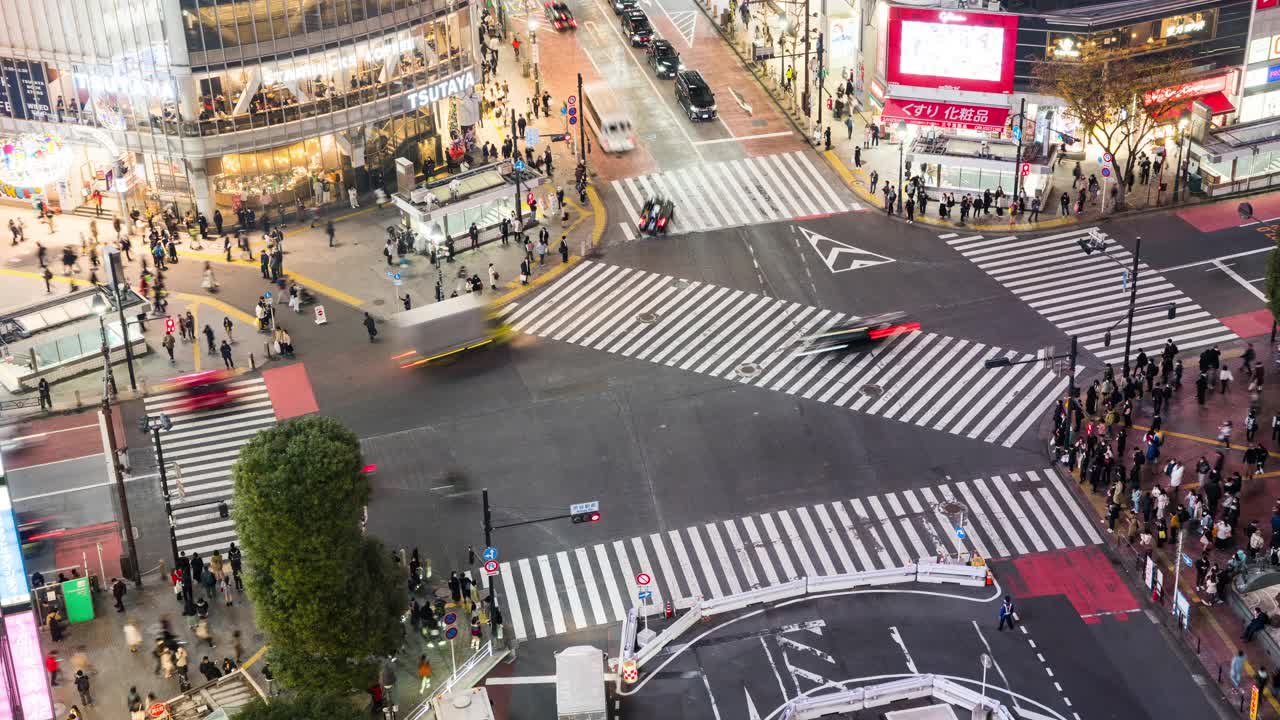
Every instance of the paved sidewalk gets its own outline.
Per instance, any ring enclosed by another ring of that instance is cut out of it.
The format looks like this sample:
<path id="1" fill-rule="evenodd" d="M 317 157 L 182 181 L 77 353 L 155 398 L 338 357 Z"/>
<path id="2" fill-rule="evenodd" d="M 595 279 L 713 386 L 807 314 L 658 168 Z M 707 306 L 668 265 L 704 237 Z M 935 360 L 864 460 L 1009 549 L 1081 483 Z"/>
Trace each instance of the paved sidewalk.
<path id="1" fill-rule="evenodd" d="M 1202 457 L 1212 466 L 1222 453 L 1222 482 L 1237 472 L 1249 476 L 1244 463 L 1245 421 L 1252 398 L 1241 365 L 1245 342 L 1231 348 L 1223 348 L 1222 367 L 1229 367 L 1236 378 L 1225 393 L 1214 387 L 1203 405 L 1197 402 L 1198 353 L 1182 353 L 1184 368 L 1182 387 L 1174 390 L 1167 406 L 1161 409 L 1161 429 L 1164 440 L 1157 460 L 1143 465 L 1140 482 L 1143 495 L 1149 496 L 1154 486 L 1171 493 L 1170 476 L 1163 471 L 1174 458 L 1186 465 L 1180 486 L 1170 499 L 1169 511 L 1188 504 L 1192 495 L 1206 496 L 1197 478 L 1196 465 Z M 1234 597 L 1210 606 L 1196 586 L 1196 569 L 1181 564 L 1178 586 L 1192 604 L 1192 628 L 1183 637 L 1200 659 L 1208 676 L 1218 682 L 1229 703 L 1237 707 L 1249 691 L 1250 679 L 1259 667 L 1274 675 L 1280 670 L 1276 653 L 1280 645 L 1280 613 L 1273 587 L 1248 599 L 1248 610 L 1260 603 L 1273 617 L 1273 626 L 1265 632 L 1271 639 L 1242 642 L 1244 604 Z M 1259 397 L 1257 440 L 1272 453 L 1264 472 L 1244 480 L 1239 495 L 1240 515 L 1231 541 L 1225 549 L 1203 548 L 1197 526 L 1188 525 L 1181 550 L 1194 563 L 1204 555 L 1208 561 L 1224 568 L 1237 550 L 1247 548 L 1246 526 L 1255 521 L 1264 537 L 1264 551 L 1280 539 L 1271 535 L 1272 510 L 1280 499 L 1280 465 L 1276 460 L 1280 444 L 1270 433 L 1272 416 L 1280 410 L 1280 369 L 1266 350 L 1265 338 L 1259 338 L 1260 360 L 1265 365 L 1268 381 Z M 1141 513 L 1134 510 L 1129 485 L 1124 488 L 1114 533 L 1107 535 L 1118 554 L 1139 573 L 1148 553 L 1165 574 L 1165 594 L 1160 603 L 1170 613 L 1173 601 L 1172 582 L 1178 561 L 1176 541 L 1159 541 L 1158 531 L 1153 529 L 1150 544 L 1143 543 Z M 1132 468 L 1134 448 L 1146 451 L 1145 437 L 1154 419 L 1150 393 L 1143 399 L 1135 399 L 1132 424 L 1123 453 L 1115 456 L 1126 472 Z M 1072 473 L 1080 482 L 1080 488 L 1105 528 L 1108 518 L 1107 482 L 1099 493 L 1091 491 L 1088 474 L 1078 469 Z M 1241 648 L 1247 653 L 1243 695 L 1237 693 L 1229 677 L 1231 660 Z M 1266 693 L 1261 717 L 1280 717 L 1280 701 L 1275 693 Z M 1225 420 L 1233 421 L 1231 448 L 1226 448 L 1218 439 L 1219 425 Z M 1080 377 L 1082 403 L 1094 377 L 1087 375 Z M 1113 438 L 1123 423 L 1112 428 Z"/>
<path id="2" fill-rule="evenodd" d="M 108 585 L 94 597 L 96 619 L 71 625 L 61 641 L 54 643 L 43 628 L 41 642 L 44 652 L 55 651 L 61 663 L 60 683 L 53 688 L 58 718 L 66 717 L 66 708 L 78 704 L 86 717 L 126 717 L 127 695 L 131 686 L 145 699 L 150 692 L 163 701 L 180 694 L 177 675 L 167 679 L 156 670 L 157 661 L 151 650 L 163 619 L 168 621 L 170 629 L 189 652 L 189 678 L 194 688 L 207 682 L 196 668 L 206 654 L 220 666 L 224 658 L 235 660 L 235 631 L 240 633 L 240 666 L 248 670 L 265 693 L 272 688 L 261 673 L 268 660 L 265 638 L 255 626 L 252 606 L 243 592 L 236 592 L 234 605 L 226 607 L 219 596 L 210 601 L 209 624 L 215 648 L 201 643 L 181 612 L 166 578 L 152 575 L 145 578 L 142 591 L 129 584 L 123 614 L 114 609 Z M 452 674 L 454 662 L 460 667 L 471 657 L 467 612 L 459 610 L 459 636 L 451 654 L 447 642 L 429 643 L 406 621 L 406 639 L 393 664 L 395 675 L 394 696 L 404 715 L 429 696 L 419 693 L 417 666 L 419 655 L 426 654 L 432 665 L 434 686 L 444 682 Z M 75 672 L 73 657 L 81 653 L 87 658 L 94 706 L 91 710 L 82 704 L 73 683 Z M 127 648 L 123 626 L 132 621 L 142 633 L 142 646 L 136 654 Z M 430 585 L 430 591 L 438 597 L 447 579 L 436 576 Z M 427 596 L 425 588 L 418 600 Z M 197 599 L 204 591 L 196 589 Z"/>

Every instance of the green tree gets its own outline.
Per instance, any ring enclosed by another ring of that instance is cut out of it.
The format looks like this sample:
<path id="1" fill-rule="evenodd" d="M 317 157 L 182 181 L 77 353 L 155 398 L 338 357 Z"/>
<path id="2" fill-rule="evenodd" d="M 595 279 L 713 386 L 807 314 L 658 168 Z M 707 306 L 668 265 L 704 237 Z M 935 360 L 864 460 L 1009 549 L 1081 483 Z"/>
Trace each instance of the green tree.
<path id="1" fill-rule="evenodd" d="M 1066 112 L 1078 120 L 1082 128 L 1083 140 L 1093 142 L 1112 156 L 1111 167 L 1113 176 L 1118 183 L 1118 204 L 1123 205 L 1126 187 L 1122 180 L 1133 172 L 1139 155 L 1155 137 L 1156 128 L 1189 101 L 1184 97 L 1161 89 L 1182 85 L 1192 78 L 1192 65 L 1186 58 L 1176 55 L 1145 57 L 1132 50 L 1113 50 L 1100 48 L 1093 40 L 1071 48 L 1069 56 L 1060 50 L 1051 61 L 1037 64 L 1032 70 L 1038 92 L 1061 98 L 1065 102 Z"/>
<path id="2" fill-rule="evenodd" d="M 1280 241 L 1269 255 L 1265 275 L 1265 292 L 1267 299 L 1267 304 L 1275 321 L 1280 322 Z"/>
<path id="3" fill-rule="evenodd" d="M 241 708 L 235 716 L 239 720 L 369 720 L 368 712 L 357 707 L 346 699 L 332 694 L 305 693 L 291 697 L 281 697 L 273 699 L 270 703 L 259 699 Z"/>
<path id="4" fill-rule="evenodd" d="M 378 541 L 365 537 L 361 528 L 362 514 L 370 493 L 357 437 L 334 419 L 310 416 L 261 432 L 243 448 L 234 470 L 233 518 L 246 556 L 246 589 L 256 608 L 258 625 L 267 633 L 275 677 L 283 684 L 303 692 L 340 693 L 365 687 L 375 679 L 380 658 L 393 654 L 402 638 L 400 618 L 407 604 L 405 586 L 389 554 Z"/>

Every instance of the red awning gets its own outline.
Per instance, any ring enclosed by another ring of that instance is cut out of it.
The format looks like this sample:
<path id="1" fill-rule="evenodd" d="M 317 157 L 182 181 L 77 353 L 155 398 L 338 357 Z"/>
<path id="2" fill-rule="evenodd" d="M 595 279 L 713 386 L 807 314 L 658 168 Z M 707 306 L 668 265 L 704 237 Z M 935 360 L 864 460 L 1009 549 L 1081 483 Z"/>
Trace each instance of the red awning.
<path id="1" fill-rule="evenodd" d="M 1160 122 L 1176 120 L 1184 110 L 1190 111 L 1193 102 L 1198 101 L 1203 103 L 1210 108 L 1212 115 L 1226 114 L 1235 111 L 1234 105 L 1223 92 L 1213 92 L 1169 107 L 1154 116 Z"/>
<path id="2" fill-rule="evenodd" d="M 983 106 L 920 100 L 896 99 L 886 99 L 882 115 L 883 119 L 893 121 L 904 121 L 910 124 L 962 128 L 991 132 L 1001 132 L 1006 126 L 1010 110 L 1006 107 Z"/>

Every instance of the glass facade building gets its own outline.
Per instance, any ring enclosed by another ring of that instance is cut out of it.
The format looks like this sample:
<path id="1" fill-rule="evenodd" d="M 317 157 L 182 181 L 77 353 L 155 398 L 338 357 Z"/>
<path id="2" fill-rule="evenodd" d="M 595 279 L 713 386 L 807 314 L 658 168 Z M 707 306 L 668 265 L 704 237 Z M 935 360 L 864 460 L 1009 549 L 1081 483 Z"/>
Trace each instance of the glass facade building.
<path id="1" fill-rule="evenodd" d="M 457 134 L 459 105 L 472 105 L 472 88 L 480 79 L 472 5 L 454 0 L 5 0 L 0 6 L 0 201 L 29 202 L 38 195 L 65 212 L 82 204 L 97 190 L 116 211 L 176 205 L 179 211 L 228 212 L 238 206 L 292 210 L 297 206 L 345 202 L 348 187 L 362 192 L 394 175 L 394 158 L 407 156 L 417 164 L 445 162 L 450 135 Z"/>

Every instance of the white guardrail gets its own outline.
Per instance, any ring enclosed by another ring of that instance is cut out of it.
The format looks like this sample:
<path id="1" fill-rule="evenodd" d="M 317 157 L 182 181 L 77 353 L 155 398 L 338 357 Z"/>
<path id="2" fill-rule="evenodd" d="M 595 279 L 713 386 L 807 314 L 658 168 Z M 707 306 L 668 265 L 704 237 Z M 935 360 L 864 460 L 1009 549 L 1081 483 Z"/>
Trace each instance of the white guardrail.
<path id="1" fill-rule="evenodd" d="M 432 714 L 434 709 L 433 704 L 447 696 L 454 688 L 464 684 L 469 688 L 479 676 L 472 678 L 468 677 L 478 668 L 488 662 L 495 662 L 495 650 L 492 639 L 483 645 L 472 657 L 445 680 L 441 685 L 437 686 L 436 691 L 431 698 L 427 699 L 411 710 L 407 716 L 407 720 L 422 720 Z M 505 649 L 498 657 L 506 654 Z"/>
<path id="2" fill-rule="evenodd" d="M 702 619 L 760 604 L 774 603 L 805 596 L 870 587 L 916 582 L 934 584 L 956 584 L 972 587 L 981 587 L 986 584 L 989 573 L 988 567 L 932 562 L 922 562 L 902 567 L 801 579 L 710 600 L 695 598 L 688 611 L 632 655 L 632 643 L 624 642 L 618 666 L 625 660 L 635 659 L 637 667 L 642 667 L 665 647 Z M 629 613 L 623 624 L 623 638 L 634 638 L 635 620 L 634 613 Z"/>
<path id="3" fill-rule="evenodd" d="M 788 703 L 780 716 L 780 720 L 810 720 L 837 713 L 848 713 L 885 706 L 897 702 L 927 697 L 972 711 L 980 707 L 997 720 L 1013 720 L 1013 716 L 1002 703 L 984 696 L 951 680 L 931 675 L 913 677 L 814 697 L 799 698 Z"/>

